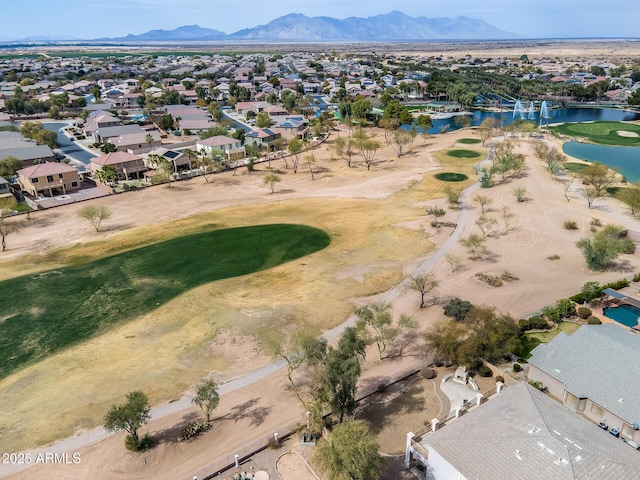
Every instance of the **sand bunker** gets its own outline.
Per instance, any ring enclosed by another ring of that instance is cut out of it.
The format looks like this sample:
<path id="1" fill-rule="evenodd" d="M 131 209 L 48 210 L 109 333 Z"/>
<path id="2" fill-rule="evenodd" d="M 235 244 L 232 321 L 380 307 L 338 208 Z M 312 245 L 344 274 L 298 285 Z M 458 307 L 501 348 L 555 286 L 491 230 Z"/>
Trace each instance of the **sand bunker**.
<path id="1" fill-rule="evenodd" d="M 619 136 L 633 138 L 637 138 L 639 135 L 637 133 L 623 130 L 619 130 L 615 132 L 619 135 Z"/>

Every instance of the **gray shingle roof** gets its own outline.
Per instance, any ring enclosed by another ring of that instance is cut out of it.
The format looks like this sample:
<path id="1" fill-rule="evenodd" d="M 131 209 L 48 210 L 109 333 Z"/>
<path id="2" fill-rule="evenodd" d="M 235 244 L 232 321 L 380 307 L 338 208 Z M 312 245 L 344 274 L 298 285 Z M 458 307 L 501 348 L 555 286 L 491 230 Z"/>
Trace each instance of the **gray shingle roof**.
<path id="1" fill-rule="evenodd" d="M 541 344 L 533 350 L 529 363 L 563 383 L 566 390 L 579 398 L 589 398 L 594 402 L 630 424 L 640 424 L 640 383 L 637 379 L 635 369 L 640 363 L 640 336 L 613 324 L 582 326 L 570 336 L 562 333 L 547 344 Z"/>
<path id="2" fill-rule="evenodd" d="M 436 451 L 468 479 L 572 480 L 589 478 L 593 480 L 640 480 L 640 453 L 565 407 L 527 384 L 521 383 L 506 389 L 483 405 L 470 411 L 459 419 L 450 422 L 435 433 L 424 436 L 421 443 Z"/>

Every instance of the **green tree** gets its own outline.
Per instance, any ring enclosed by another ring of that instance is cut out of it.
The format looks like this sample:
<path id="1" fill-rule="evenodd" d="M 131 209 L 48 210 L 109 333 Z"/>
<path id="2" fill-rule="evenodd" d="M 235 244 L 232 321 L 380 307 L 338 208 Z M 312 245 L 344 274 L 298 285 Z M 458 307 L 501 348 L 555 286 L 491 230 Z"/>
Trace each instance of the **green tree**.
<path id="1" fill-rule="evenodd" d="M 488 197 L 479 195 L 474 198 L 475 202 L 479 204 L 481 207 L 481 214 L 485 214 L 485 209 L 492 203 L 492 199 Z"/>
<path id="2" fill-rule="evenodd" d="M 274 193 L 275 189 L 275 184 L 281 182 L 281 177 L 274 173 L 267 173 L 263 178 L 263 182 L 265 185 L 269 185 L 272 194 Z"/>
<path id="3" fill-rule="evenodd" d="M 439 281 L 433 273 L 425 272 L 427 273 L 419 273 L 408 278 L 408 288 L 419 293 L 421 299 L 420 304 L 420 308 L 424 308 L 426 295 L 434 291 L 439 287 L 440 283 Z"/>
<path id="4" fill-rule="evenodd" d="M 106 142 L 100 146 L 100 151 L 105 154 L 112 153 L 117 151 L 117 146 L 109 141 Z"/>
<path id="5" fill-rule="evenodd" d="M 618 172 L 599 162 L 594 162 L 583 169 L 581 174 L 584 181 L 588 183 L 594 190 L 595 198 L 599 198 L 604 197 L 607 193 L 607 188 L 611 187 L 618 179 Z"/>
<path id="6" fill-rule="evenodd" d="M 471 333 L 465 340 L 468 344 L 464 350 L 471 356 L 467 361 L 481 358 L 491 362 L 497 360 L 510 353 L 515 349 L 521 331 L 514 319 L 509 315 L 497 313 L 494 308 L 480 307 L 474 306 L 464 319 L 464 323 L 469 329 Z"/>
<path id="7" fill-rule="evenodd" d="M 372 109 L 371 101 L 363 98 L 358 98 L 351 106 L 351 115 L 354 119 L 364 121 L 362 120 L 366 120 Z"/>
<path id="8" fill-rule="evenodd" d="M 474 307 L 469 301 L 465 301 L 455 297 L 450 300 L 448 304 L 443 307 L 443 311 L 446 316 L 452 318 L 453 320 L 460 321 L 464 320 L 469 311 Z"/>
<path id="9" fill-rule="evenodd" d="M 379 451 L 379 447 L 366 422 L 361 420 L 354 421 L 336 426 L 330 433 L 328 439 L 319 443 L 314 457 L 320 468 L 326 475 L 329 480 L 376 480 L 380 478 L 380 472 L 384 463 Z"/>
<path id="10" fill-rule="evenodd" d="M 171 188 L 171 179 L 172 181 L 174 167 L 172 162 L 163 156 L 156 154 L 150 154 L 147 159 L 148 164 L 152 167 L 160 171 L 163 178 L 165 178 L 168 182 L 168 187 Z"/>
<path id="11" fill-rule="evenodd" d="M 443 361 L 445 364 L 450 365 L 457 362 L 462 351 L 462 346 L 467 335 L 466 330 L 460 323 L 447 320 L 437 324 L 425 333 L 425 338 L 428 348 L 433 351 L 436 358 Z"/>
<path id="12" fill-rule="evenodd" d="M 110 208 L 106 206 L 94 205 L 89 205 L 81 208 L 78 212 L 78 216 L 89 221 L 92 226 L 94 227 L 97 232 L 100 231 L 100 228 L 103 221 L 108 219 L 112 217 L 112 212 Z"/>
<path id="13" fill-rule="evenodd" d="M 360 357 L 364 359 L 366 344 L 354 327 L 347 327 L 343 333 L 337 348 L 329 348 L 327 356 L 326 366 L 322 374 L 318 392 L 320 398 L 325 398 L 333 413 L 337 415 L 340 423 L 344 420 L 345 416 L 350 416 L 355 412 L 356 402 L 357 383 L 361 373 Z"/>
<path id="14" fill-rule="evenodd" d="M 196 386 L 196 395 L 192 399 L 192 403 L 198 406 L 202 410 L 206 417 L 207 424 L 209 424 L 211 413 L 219 406 L 219 399 L 218 386 L 214 380 L 210 379 L 202 379 Z"/>
<path id="15" fill-rule="evenodd" d="M 640 189 L 637 185 L 633 185 L 623 189 L 618 198 L 630 207 L 632 215 L 636 215 L 636 212 L 640 210 Z"/>
<path id="16" fill-rule="evenodd" d="M 267 112 L 263 111 L 262 111 L 257 114 L 257 115 L 255 123 L 256 127 L 261 128 L 267 128 L 271 126 L 271 120 Z"/>
<path id="17" fill-rule="evenodd" d="M 100 182 L 105 185 L 113 184 L 113 183 L 118 177 L 117 171 L 114 167 L 109 165 L 105 165 L 98 170 L 93 173 L 93 176 Z"/>
<path id="18" fill-rule="evenodd" d="M 390 100 L 385 107 L 382 119 L 392 119 L 398 128 L 402 125 L 409 125 L 413 123 L 413 118 L 411 114 L 405 106 L 401 104 L 398 100 Z"/>
<path id="19" fill-rule="evenodd" d="M 158 125 L 159 128 L 166 131 L 172 128 L 173 126 L 173 117 L 169 114 L 165 114 L 160 117 L 160 119 Z"/>
<path id="20" fill-rule="evenodd" d="M 635 246 L 632 240 L 626 237 L 626 231 L 621 227 L 613 225 L 606 225 L 599 231 L 594 233 L 591 239 L 583 238 L 576 243 L 577 247 L 581 249 L 588 266 L 591 270 L 600 271 L 606 270 L 616 258 L 625 253 L 633 253 Z"/>
<path id="21" fill-rule="evenodd" d="M 392 305 L 386 302 L 377 302 L 369 305 L 358 307 L 355 312 L 358 319 L 356 323 L 356 328 L 363 336 L 366 340 L 375 342 L 378 350 L 378 359 L 382 360 L 382 356 L 386 349 L 391 344 L 401 335 L 403 331 L 415 329 L 417 325 L 408 315 L 401 315 L 395 326 L 391 312 Z"/>
<path id="22" fill-rule="evenodd" d="M 463 246 L 468 249 L 472 256 L 472 259 L 475 260 L 478 258 L 478 253 L 484 249 L 484 245 L 485 241 L 483 237 L 474 233 L 465 238 L 460 241 Z"/>
<path id="23" fill-rule="evenodd" d="M 351 138 L 337 137 L 334 141 L 332 149 L 336 154 L 339 158 L 345 160 L 349 169 L 351 166 L 351 160 L 353 155 L 353 151 L 351 148 Z"/>
<path id="24" fill-rule="evenodd" d="M 12 156 L 8 156 L 1 160 L 0 161 L 0 177 L 7 179 L 15 175 L 17 171 L 23 168 L 24 162 L 16 157 Z"/>
<path id="25" fill-rule="evenodd" d="M 150 420 L 150 405 L 147 397 L 141 390 L 129 392 L 126 396 L 127 400 L 124 404 L 118 405 L 114 404 L 104 417 L 104 427 L 109 432 L 126 431 L 133 440 L 133 445 L 135 450 L 139 449 L 141 443 L 138 434 L 139 429 Z"/>

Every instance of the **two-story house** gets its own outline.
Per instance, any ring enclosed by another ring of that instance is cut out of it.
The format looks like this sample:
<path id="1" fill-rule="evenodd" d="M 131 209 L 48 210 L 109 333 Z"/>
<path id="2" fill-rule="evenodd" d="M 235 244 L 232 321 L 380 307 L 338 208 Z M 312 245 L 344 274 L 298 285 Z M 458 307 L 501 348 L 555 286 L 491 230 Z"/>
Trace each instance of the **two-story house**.
<path id="1" fill-rule="evenodd" d="M 218 150 L 222 151 L 226 155 L 228 160 L 235 160 L 240 158 L 244 158 L 245 154 L 244 146 L 240 140 L 230 137 L 222 135 L 215 136 L 202 140 L 198 140 L 196 143 L 196 151 L 203 151 L 209 156 L 213 151 Z"/>
<path id="2" fill-rule="evenodd" d="M 17 171 L 18 180 L 21 190 L 35 197 L 42 195 L 46 196 L 63 195 L 81 188 L 78 170 L 64 163 L 44 162 Z"/>
<path id="3" fill-rule="evenodd" d="M 128 180 L 135 178 L 142 178 L 144 172 L 148 169 L 141 157 L 127 152 L 115 152 L 96 157 L 91 159 L 91 163 L 88 167 L 94 174 L 105 166 L 111 166 L 116 170 L 119 179 Z"/>

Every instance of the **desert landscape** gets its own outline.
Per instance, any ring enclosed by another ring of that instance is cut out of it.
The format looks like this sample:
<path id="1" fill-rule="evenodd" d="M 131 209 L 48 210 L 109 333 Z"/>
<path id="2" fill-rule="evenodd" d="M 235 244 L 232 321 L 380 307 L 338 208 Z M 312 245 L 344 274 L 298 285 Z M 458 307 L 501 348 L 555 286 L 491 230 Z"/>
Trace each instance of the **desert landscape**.
<path id="1" fill-rule="evenodd" d="M 625 206 L 613 199 L 598 199 L 592 209 L 581 196 L 578 181 L 565 199 L 562 182 L 554 179 L 535 156 L 530 138 L 517 138 L 517 152 L 526 155 L 522 173 L 488 189 L 468 191 L 464 197 L 465 219 L 457 233 L 461 239 L 479 230 L 475 223 L 482 211 L 475 199 L 479 194 L 491 198 L 485 212 L 498 222 L 486 235 L 486 249 L 475 261 L 459 242 L 446 252 L 456 265 L 441 259 L 431 269 L 440 281 L 434 305 L 420 310 L 417 293 L 398 286 L 410 275 L 430 265 L 431 255 L 449 247 L 447 242 L 462 217 L 462 209 L 447 206 L 446 187 L 467 188 L 477 180 L 472 164 L 485 160 L 486 148 L 470 146 L 482 155 L 472 160 L 446 156 L 450 148 L 470 148 L 458 141 L 476 135 L 472 128 L 416 140 L 412 151 L 398 158 L 390 147 L 382 147 L 370 172 L 358 161 L 352 169 L 332 157 L 331 146 L 337 131 L 316 149 L 315 181 L 302 167 L 296 175 L 279 161 L 270 163 L 284 178 L 272 195 L 261 179 L 269 170 L 266 164 L 258 164 L 255 171 L 218 174 L 210 184 L 198 178 L 90 201 L 111 207 L 114 214 L 99 233 L 77 215 L 78 204 L 33 213 L 23 229 L 8 238 L 9 249 L 0 258 L 0 276 L 4 279 L 57 268 L 138 248 L 147 244 L 195 232 L 205 226 L 218 228 L 270 223 L 298 223 L 324 229 L 331 237 L 331 244 L 324 250 L 255 274 L 218 281 L 193 289 L 135 320 L 116 327 L 17 372 L 0 381 L 0 451 L 25 451 L 67 437 L 77 438 L 81 463 L 69 465 L 35 465 L 5 477 L 14 479 L 44 476 L 54 479 L 86 478 L 100 472 L 107 478 L 189 478 L 216 459 L 230 457 L 243 446 L 301 420 L 303 410 L 286 385 L 281 371 L 223 396 L 211 430 L 190 444 L 175 441 L 181 424 L 199 414 L 194 406 L 153 419 L 144 429 L 160 439 L 160 444 L 148 453 L 132 454 L 122 447 L 123 434 L 111 435 L 95 444 L 83 446 L 109 406 L 133 388 L 145 390 L 153 405 L 169 405 L 191 395 L 190 387 L 209 372 L 222 385 L 273 361 L 264 347 L 265 337 L 303 329 L 319 334 L 345 322 L 356 306 L 382 299 L 392 301 L 394 314 L 411 314 L 423 332 L 444 318 L 441 305 L 454 296 L 525 318 L 555 300 L 575 293 L 587 281 L 608 282 L 640 270 L 638 256 L 625 256 L 618 269 L 600 273 L 589 270 L 575 242 L 589 234 L 592 220 L 620 225 L 631 231 L 640 231 L 640 226 Z M 428 354 L 417 335 L 415 344 L 403 356 L 378 362 L 371 346 L 361 381 L 363 385 L 423 361 Z M 505 275 L 512 280 L 497 288 L 478 281 L 476 274 Z M 425 209 L 436 206 L 446 209 L 441 226 L 435 229 Z M 433 178 L 439 172 L 464 173 L 470 180 L 450 183 Z M 517 186 L 526 189 L 526 201 L 519 202 L 512 193 Z M 563 229 L 565 220 L 577 221 L 578 230 Z M 508 226 L 504 222 L 504 212 L 509 212 Z M 382 130 L 375 131 L 384 145 Z"/>

